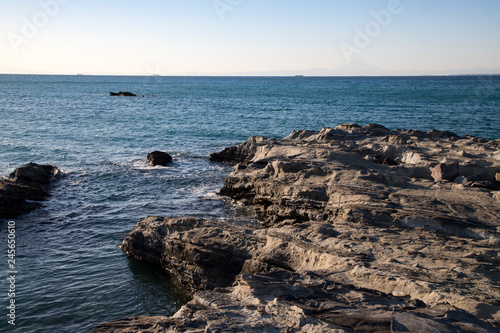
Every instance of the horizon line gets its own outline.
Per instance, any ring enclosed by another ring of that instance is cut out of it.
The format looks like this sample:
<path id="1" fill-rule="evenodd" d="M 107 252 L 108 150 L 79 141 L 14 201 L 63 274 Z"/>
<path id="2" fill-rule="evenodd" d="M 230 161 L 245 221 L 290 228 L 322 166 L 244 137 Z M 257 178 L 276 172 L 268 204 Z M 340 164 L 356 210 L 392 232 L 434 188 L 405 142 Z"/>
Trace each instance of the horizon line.
<path id="1" fill-rule="evenodd" d="M 112 74 L 108 73 L 90 74 L 77 73 L 73 74 L 63 73 L 0 73 L 0 75 L 11 75 L 42 76 L 126 76 L 149 77 L 295 77 L 299 78 L 304 77 L 375 77 L 438 77 L 461 76 L 500 76 L 500 72 L 496 73 L 474 73 L 452 74 L 404 74 L 398 75 L 390 74 L 386 75 L 380 74 L 368 74 L 346 75 L 305 75 L 301 74 L 277 75 L 269 75 L 233 74 L 227 73 L 229 74 L 220 73 L 222 74 L 205 74 L 201 73 L 191 74 L 187 73 L 183 74 Z"/>

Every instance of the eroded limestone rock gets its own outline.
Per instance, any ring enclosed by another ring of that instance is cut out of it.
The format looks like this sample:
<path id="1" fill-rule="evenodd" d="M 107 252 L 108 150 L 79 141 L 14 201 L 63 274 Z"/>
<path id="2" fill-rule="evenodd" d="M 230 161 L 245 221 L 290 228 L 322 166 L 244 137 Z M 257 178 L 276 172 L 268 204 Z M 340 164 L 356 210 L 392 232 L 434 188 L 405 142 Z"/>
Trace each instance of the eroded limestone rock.
<path id="1" fill-rule="evenodd" d="M 342 124 L 335 128 L 324 128 L 320 131 L 296 131 L 284 139 L 251 138 L 240 145 L 211 156 L 213 160 L 236 163 L 234 171 L 226 180 L 220 192 L 255 208 L 263 224 L 246 226 L 189 218 L 170 219 L 149 217 L 139 223 L 121 246 L 129 255 L 161 264 L 195 292 L 194 298 L 172 317 L 134 317 L 100 326 L 93 332 L 125 332 L 139 329 L 149 332 L 178 331 L 319 332 L 497 332 L 500 328 L 500 256 L 500 193 L 491 188 L 472 185 L 487 180 L 496 182 L 495 175 L 500 172 L 499 142 L 470 137 L 459 137 L 451 132 L 401 130 L 393 131 L 379 125 Z M 462 179 L 454 183 L 433 181 L 431 170 L 435 165 L 457 161 Z"/>
<path id="2" fill-rule="evenodd" d="M 135 228 L 123 242 L 121 247 L 128 255 L 138 259 L 160 264 L 168 271 L 179 278 L 180 282 L 193 290 L 203 290 L 230 286 L 235 280 L 236 275 L 240 273 L 245 261 L 251 258 L 251 252 L 264 242 L 263 238 L 258 236 L 259 232 L 249 227 L 236 226 L 228 223 L 185 217 L 172 219 L 150 216 L 137 224 Z"/>
<path id="3" fill-rule="evenodd" d="M 497 181 L 492 178 L 500 169 L 500 162 L 493 157 L 500 147 L 497 143 L 477 142 L 469 137 L 460 138 L 447 132 L 430 131 L 426 133 L 407 130 L 390 131 L 374 125 L 365 127 L 344 124 L 333 129 L 324 127 L 320 132 L 308 131 L 296 131 L 284 139 L 261 139 L 257 142 L 252 138 L 232 150 L 237 151 L 244 150 L 246 158 L 237 157 L 234 172 L 226 180 L 220 193 L 256 207 L 259 216 L 268 227 L 288 220 L 303 221 L 307 220 L 336 222 L 341 221 L 365 222 L 378 225 L 393 225 L 412 218 L 417 218 L 440 221 L 458 232 L 461 226 L 466 229 L 473 229 L 479 224 L 490 224 L 489 229 L 495 230 L 499 212 L 497 194 L 483 191 L 478 188 L 496 189 L 494 185 L 484 181 Z M 435 183 L 430 170 L 442 162 L 444 158 L 456 166 L 460 160 L 460 174 L 466 177 L 477 176 L 476 183 L 456 184 Z M 390 165 L 380 163 L 382 157 L 399 163 Z"/>
<path id="4" fill-rule="evenodd" d="M 171 318 L 155 317 L 134 317 L 100 326 L 93 332 L 131 332 L 139 327 L 149 332 L 203 330 L 263 332 L 278 332 L 284 329 L 299 332 L 386 332 L 458 332 L 472 327 L 474 332 L 494 332 L 500 308 L 496 302 L 499 293 L 495 289 L 498 273 L 498 256 L 493 247 L 477 241 L 447 236 L 424 229 L 376 228 L 348 223 L 307 222 L 265 229 L 254 229 L 220 222 L 188 218 L 171 219 L 149 217 L 140 222 L 123 244 L 124 249 L 138 253 L 137 257 L 161 254 L 158 260 L 182 280 L 198 281 L 199 285 L 189 284 L 192 288 L 210 289 L 194 293 L 194 298 Z M 217 275 L 204 274 L 208 267 L 223 274 L 229 267 L 238 268 L 240 273 L 233 276 L 235 283 L 223 288 L 217 286 Z M 245 258 L 243 265 L 223 261 L 193 261 L 194 257 L 204 258 L 207 252 L 218 259 L 221 251 L 226 257 Z M 169 251 L 172 247 L 183 249 L 176 256 Z M 212 228 L 221 230 L 211 233 Z"/>

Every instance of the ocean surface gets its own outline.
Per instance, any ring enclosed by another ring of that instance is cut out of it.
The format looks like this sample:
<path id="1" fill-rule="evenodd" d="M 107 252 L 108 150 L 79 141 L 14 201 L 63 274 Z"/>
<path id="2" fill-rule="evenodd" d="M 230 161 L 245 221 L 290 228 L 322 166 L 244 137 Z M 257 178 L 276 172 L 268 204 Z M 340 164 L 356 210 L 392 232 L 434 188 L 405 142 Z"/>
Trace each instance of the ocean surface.
<path id="1" fill-rule="evenodd" d="M 88 332 L 97 324 L 134 315 L 170 315 L 191 298 L 189 293 L 156 266 L 129 259 L 118 247 L 124 237 L 147 215 L 204 217 L 241 223 L 253 223 L 252 212 L 215 194 L 233 168 L 208 161 L 209 154 L 243 141 L 253 135 L 283 137 L 298 129 L 318 130 L 347 122 L 360 124 L 377 123 L 393 129 L 408 128 L 423 130 L 436 129 L 494 139 L 500 138 L 500 76 L 426 77 L 354 77 L 320 78 L 296 77 L 132 77 L 0 75 L 0 175 L 7 176 L 17 167 L 30 162 L 55 165 L 65 173 L 51 185 L 51 196 L 40 210 L 14 220 L 16 228 L 16 326 L 8 325 L 7 240 L 7 220 L 0 220 L 0 324 L 0 332 Z M 169 167 L 149 167 L 145 155 L 154 150 L 168 151 L 175 159 Z M 132 91 L 145 97 L 109 97 L 109 91 Z"/>

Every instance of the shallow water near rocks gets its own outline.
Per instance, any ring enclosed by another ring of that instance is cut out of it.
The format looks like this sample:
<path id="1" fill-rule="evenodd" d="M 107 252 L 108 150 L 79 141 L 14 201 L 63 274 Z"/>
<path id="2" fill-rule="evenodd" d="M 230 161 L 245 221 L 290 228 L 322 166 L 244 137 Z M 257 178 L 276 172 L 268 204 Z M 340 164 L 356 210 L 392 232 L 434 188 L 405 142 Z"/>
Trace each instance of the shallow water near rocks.
<path id="1" fill-rule="evenodd" d="M 209 162 L 209 154 L 245 140 L 252 135 L 282 137 L 297 129 L 319 129 L 347 122 L 362 124 L 379 123 L 391 128 L 436 129 L 480 136 L 490 139 L 500 138 L 500 76 L 389 78 L 265 78 L 34 76 L 0 75 L 0 175 L 6 176 L 17 167 L 30 162 L 57 165 L 65 174 L 51 185 L 51 196 L 41 209 L 16 220 L 16 327 L 7 325 L 6 309 L 0 318 L 0 331 L 25 332 L 87 332 L 99 323 L 136 315 L 171 315 L 191 296 L 159 268 L 127 258 L 118 246 L 139 220 L 147 215 L 178 216 L 188 215 L 243 223 L 254 219 L 248 210 L 224 200 L 215 194 L 233 167 Z M 174 163 L 166 167 L 149 167 L 146 162 L 146 154 L 155 150 L 165 150 L 173 156 Z M 7 237 L 7 220 L 0 221 L 1 278 L 5 281 L 7 273 L 6 243 Z M 130 91 L 146 97 L 109 97 L 108 91 Z M 0 283 L 2 308 L 7 306 L 7 283 Z"/>

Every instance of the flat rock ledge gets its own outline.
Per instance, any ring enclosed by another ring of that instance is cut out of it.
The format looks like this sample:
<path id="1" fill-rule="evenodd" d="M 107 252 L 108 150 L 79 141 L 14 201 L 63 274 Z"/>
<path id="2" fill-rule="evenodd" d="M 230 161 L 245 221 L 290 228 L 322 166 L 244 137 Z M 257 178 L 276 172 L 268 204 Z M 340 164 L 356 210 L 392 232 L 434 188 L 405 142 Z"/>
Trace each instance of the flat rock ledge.
<path id="1" fill-rule="evenodd" d="M 30 163 L 16 169 L 8 178 L 0 180 L 0 218 L 15 218 L 19 216 L 30 212 L 41 207 L 41 203 L 48 195 L 46 187 L 54 176 L 60 174 L 59 168 L 49 165 L 41 165 L 34 163 Z"/>
<path id="2" fill-rule="evenodd" d="M 500 140 L 489 141 L 474 137 L 459 137 L 450 132 L 401 130 L 393 131 L 379 125 L 345 124 L 319 131 L 297 131 L 282 139 L 252 137 L 242 144 L 212 156 L 213 160 L 236 164 L 233 172 L 226 180 L 221 193 L 254 207 L 263 224 L 254 226 L 184 217 L 178 218 L 148 217 L 139 223 L 120 246 L 129 256 L 160 264 L 194 292 L 194 298 L 171 317 L 152 317 L 138 316 L 99 325 L 92 332 L 442 332 L 500 332 L 500 193 L 497 189 L 500 169 Z"/>

